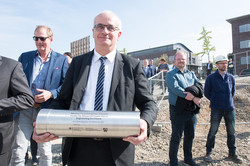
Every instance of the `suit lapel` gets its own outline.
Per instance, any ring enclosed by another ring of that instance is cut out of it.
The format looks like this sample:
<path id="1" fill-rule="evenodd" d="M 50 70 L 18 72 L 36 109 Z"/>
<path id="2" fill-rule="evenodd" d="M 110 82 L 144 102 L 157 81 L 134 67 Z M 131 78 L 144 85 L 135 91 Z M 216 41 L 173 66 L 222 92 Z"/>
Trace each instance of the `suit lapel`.
<path id="1" fill-rule="evenodd" d="M 122 71 L 124 65 L 122 55 L 117 51 L 115 59 L 115 62 L 114 66 L 112 79 L 110 92 L 109 97 L 108 105 L 107 110 L 112 110 L 111 106 L 112 101 L 111 101 L 117 88 L 121 75 Z"/>
<path id="2" fill-rule="evenodd" d="M 55 52 L 52 50 L 51 52 L 49 66 L 46 77 L 45 82 L 44 88 L 49 90 L 50 86 L 51 78 L 52 78 L 51 76 L 53 73 L 54 65 L 57 57 Z"/>
<path id="3" fill-rule="evenodd" d="M 33 68 L 34 60 L 36 57 L 37 52 L 35 51 L 34 50 L 34 54 L 31 55 L 31 58 L 27 57 L 29 58 L 27 66 L 27 71 L 26 69 L 27 73 L 26 72 L 27 79 L 28 81 L 30 86 L 31 86 L 31 82 L 32 80 L 31 79 L 33 71 Z"/>
<path id="4" fill-rule="evenodd" d="M 79 79 L 78 83 L 80 83 L 80 86 L 85 89 L 87 85 L 89 72 L 92 60 L 93 54 L 93 52 L 92 52 L 88 55 L 84 55 L 87 57 L 85 58 L 84 59 L 84 60 L 82 64 L 83 67 L 81 69 L 79 74 L 81 77 Z"/>
<path id="5" fill-rule="evenodd" d="M 94 51 L 93 51 L 86 55 L 82 55 L 85 56 L 82 58 L 81 65 L 82 66 L 79 72 L 79 77 L 75 86 L 73 95 L 74 93 L 73 99 L 77 101 L 75 102 L 79 104 L 78 105 L 77 108 L 81 102 L 87 85 L 89 72 L 91 64 Z"/>

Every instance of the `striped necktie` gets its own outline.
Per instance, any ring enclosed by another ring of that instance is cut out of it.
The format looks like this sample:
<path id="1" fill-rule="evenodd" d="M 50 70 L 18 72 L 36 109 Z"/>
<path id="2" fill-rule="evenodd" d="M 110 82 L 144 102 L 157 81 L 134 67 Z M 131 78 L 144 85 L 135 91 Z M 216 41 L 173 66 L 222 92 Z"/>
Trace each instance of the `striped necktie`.
<path id="1" fill-rule="evenodd" d="M 106 59 L 108 58 L 105 57 L 100 57 L 99 59 L 101 63 L 99 70 L 97 82 L 96 89 L 95 97 L 95 101 L 94 110 L 97 111 L 103 110 L 103 92 L 104 86 L 105 70 L 105 64 L 104 64 Z"/>

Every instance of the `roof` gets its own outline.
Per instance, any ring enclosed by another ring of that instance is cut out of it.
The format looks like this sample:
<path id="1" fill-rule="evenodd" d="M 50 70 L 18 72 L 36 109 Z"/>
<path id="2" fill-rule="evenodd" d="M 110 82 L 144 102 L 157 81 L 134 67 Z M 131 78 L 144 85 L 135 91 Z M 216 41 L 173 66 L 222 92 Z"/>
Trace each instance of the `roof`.
<path id="1" fill-rule="evenodd" d="M 150 54 L 152 55 L 153 54 L 162 54 L 162 53 L 171 51 L 179 49 L 184 48 L 186 51 L 191 52 L 193 52 L 183 44 L 181 43 L 175 43 L 177 44 L 173 44 L 161 46 L 152 48 L 146 49 L 130 52 L 128 52 L 128 54 L 132 54 L 132 56 L 138 56 Z"/>
<path id="2" fill-rule="evenodd" d="M 230 23 L 234 22 L 235 21 L 247 18 L 250 18 L 250 14 L 246 15 L 245 15 L 233 18 L 225 20 L 228 21 Z"/>

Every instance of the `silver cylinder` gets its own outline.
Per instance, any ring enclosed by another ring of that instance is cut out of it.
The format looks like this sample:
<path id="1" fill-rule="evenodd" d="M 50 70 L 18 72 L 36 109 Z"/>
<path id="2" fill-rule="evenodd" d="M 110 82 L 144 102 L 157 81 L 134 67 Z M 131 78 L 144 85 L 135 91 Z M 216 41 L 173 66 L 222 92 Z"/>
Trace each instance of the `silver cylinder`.
<path id="1" fill-rule="evenodd" d="M 37 134 L 41 134 L 47 132 L 54 134 L 57 136 L 68 137 L 84 137 L 117 138 L 122 138 L 133 135 L 139 135 L 140 131 L 140 112 L 129 112 L 107 111 L 84 111 L 76 110 L 78 111 L 65 110 L 41 109 L 38 114 L 36 121 L 36 130 Z"/>

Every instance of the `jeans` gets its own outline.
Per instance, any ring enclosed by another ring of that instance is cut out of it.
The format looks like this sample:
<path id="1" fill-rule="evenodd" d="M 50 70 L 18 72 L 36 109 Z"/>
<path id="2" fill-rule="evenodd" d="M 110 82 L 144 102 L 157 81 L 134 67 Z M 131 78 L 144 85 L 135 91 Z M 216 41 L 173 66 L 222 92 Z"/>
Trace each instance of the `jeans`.
<path id="1" fill-rule="evenodd" d="M 19 117 L 16 117 L 15 122 L 15 143 L 12 152 L 12 157 L 11 161 L 10 166 L 24 166 L 25 164 L 25 156 L 28 148 L 28 144 L 32 134 L 33 130 L 33 123 L 36 119 L 38 113 L 40 109 L 38 108 L 29 108 L 31 109 L 21 111 L 19 115 Z M 39 166 L 51 166 L 52 162 L 51 142 L 47 142 L 45 143 L 38 143 L 38 148 L 40 156 L 39 162 Z"/>
<path id="2" fill-rule="evenodd" d="M 170 116 L 172 128 L 172 132 L 171 136 L 169 152 L 170 164 L 170 166 L 174 166 L 178 165 L 178 159 L 177 157 L 179 146 L 181 139 L 183 131 L 184 131 L 184 141 L 183 145 L 184 157 L 184 161 L 186 162 L 190 162 L 193 160 L 192 155 L 192 147 L 193 141 L 195 134 L 195 127 L 197 122 L 197 118 L 196 115 L 191 112 L 185 111 L 181 113 L 176 113 L 175 111 L 175 107 L 172 105 L 170 105 Z"/>
<path id="3" fill-rule="evenodd" d="M 234 155 L 236 154 L 236 150 L 235 141 L 236 140 L 235 133 L 235 112 L 234 110 L 230 111 L 218 110 L 212 109 L 211 112 L 211 118 L 210 123 L 211 123 L 209 132 L 207 138 L 206 146 L 206 150 L 207 154 L 211 154 L 215 144 L 215 139 L 217 131 L 221 120 L 223 116 L 224 118 L 226 127 L 227 135 L 227 145 L 229 149 L 229 155 Z"/>

